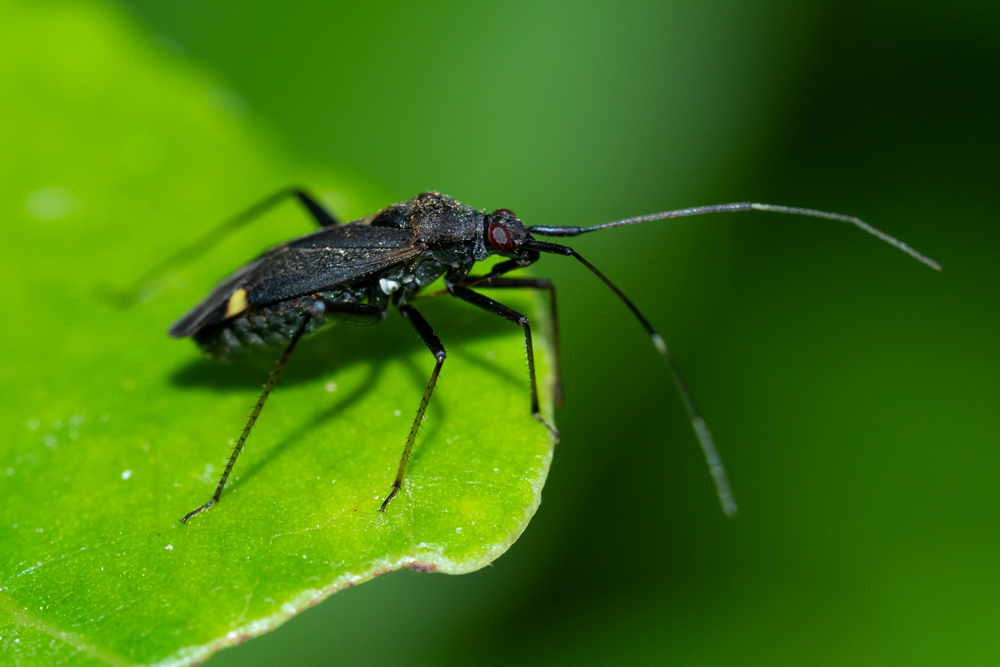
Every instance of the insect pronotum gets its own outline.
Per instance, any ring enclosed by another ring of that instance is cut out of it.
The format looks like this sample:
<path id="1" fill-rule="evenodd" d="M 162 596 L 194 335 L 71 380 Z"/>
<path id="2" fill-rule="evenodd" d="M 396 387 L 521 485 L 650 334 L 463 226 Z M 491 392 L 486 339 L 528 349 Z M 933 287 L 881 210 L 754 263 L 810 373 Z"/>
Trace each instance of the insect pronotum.
<path id="1" fill-rule="evenodd" d="M 433 281 L 443 276 L 446 293 L 519 325 L 524 329 L 532 415 L 558 440 L 560 434 L 540 413 L 529 318 L 472 288 L 522 288 L 548 291 L 553 317 L 556 403 L 562 396 L 555 290 L 549 279 L 535 277 L 511 278 L 504 274 L 534 264 L 543 253 L 574 257 L 606 284 L 640 322 L 665 362 L 678 387 L 709 468 L 724 512 L 733 515 L 737 509 L 726 474 L 710 433 L 662 337 L 626 295 L 598 269 L 569 246 L 538 240 L 534 236 L 573 237 L 598 230 L 659 220 L 725 212 L 760 211 L 826 219 L 853 224 L 937 270 L 940 265 L 901 242 L 854 217 L 809 209 L 745 202 L 680 209 L 589 226 L 525 226 L 511 210 L 478 211 L 438 192 L 425 192 L 408 201 L 397 203 L 364 218 L 343 224 L 305 191 L 295 188 L 280 191 L 233 218 L 151 270 L 136 283 L 141 286 L 173 265 L 193 259 L 218 241 L 288 197 L 297 199 L 321 228 L 269 250 L 224 279 L 205 298 L 169 328 L 171 337 L 192 337 L 211 357 L 231 357 L 250 347 L 284 346 L 210 499 L 180 519 L 185 522 L 218 502 L 243 446 L 279 376 L 300 339 L 332 319 L 364 324 L 378 323 L 393 305 L 410 321 L 436 361 L 414 417 L 392 485 L 379 509 L 384 512 L 403 484 L 407 462 L 447 353 L 431 326 L 411 302 Z M 471 275 L 476 263 L 498 253 L 504 258 L 483 275 Z M 141 290 L 137 287 L 127 292 L 134 297 Z"/>

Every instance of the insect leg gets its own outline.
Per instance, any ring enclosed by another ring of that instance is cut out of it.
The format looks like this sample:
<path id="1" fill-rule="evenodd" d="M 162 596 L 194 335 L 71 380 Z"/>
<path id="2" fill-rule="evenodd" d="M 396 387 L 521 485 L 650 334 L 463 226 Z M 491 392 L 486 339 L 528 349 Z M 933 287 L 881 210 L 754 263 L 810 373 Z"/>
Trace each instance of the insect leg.
<path id="1" fill-rule="evenodd" d="M 476 287 L 493 288 L 519 288 L 545 290 L 549 292 L 550 309 L 552 320 L 552 325 L 554 356 L 554 371 L 555 379 L 553 389 L 555 404 L 562 405 L 564 396 L 562 380 L 559 323 L 556 294 L 555 288 L 550 279 L 544 278 L 511 278 L 495 276 L 487 276 L 475 282 Z M 468 286 L 462 281 L 461 286 Z"/>
<path id="2" fill-rule="evenodd" d="M 415 441 L 416 436 L 435 386 L 442 366 L 447 356 L 445 349 L 434 331 L 424 318 L 412 305 L 403 304 L 398 307 L 402 315 L 410 320 L 426 345 L 435 356 L 436 362 L 409 433 L 399 465 L 393 487 L 390 493 L 383 502 L 379 510 L 384 513 L 390 501 L 394 498 L 401 486 L 407 463 Z"/>
<path id="3" fill-rule="evenodd" d="M 318 225 L 324 227 L 340 224 L 339 220 L 312 197 L 300 188 L 286 188 L 257 203 L 226 221 L 189 245 L 177 251 L 152 267 L 136 279 L 133 284 L 117 293 L 115 301 L 125 306 L 134 305 L 148 286 L 173 268 L 186 264 L 194 260 L 227 237 L 289 197 L 294 197 L 303 205 Z"/>
<path id="4" fill-rule="evenodd" d="M 313 318 L 336 313 L 355 324 L 373 324 L 385 317 L 386 309 L 366 304 L 344 303 L 320 299 L 311 306 L 272 371 L 240 437 L 231 454 L 225 469 L 211 499 L 182 518 L 180 522 L 185 523 L 190 519 L 218 502 L 224 487 L 239 455 L 264 405 L 288 359 Z"/>
<path id="5" fill-rule="evenodd" d="M 314 311 L 306 314 L 302 322 L 291 339 L 271 373 L 240 437 L 232 452 L 228 462 L 212 497 L 208 502 L 190 512 L 181 519 L 181 523 L 185 523 L 190 519 L 218 502 L 224 487 L 239 455 L 269 395 L 273 389 L 281 372 L 314 315 L 321 315 L 325 309 L 324 304 L 320 303 L 314 307 Z"/>
<path id="6" fill-rule="evenodd" d="M 554 371 L 555 379 L 553 387 L 554 400 L 557 405 L 561 405 L 564 400 L 561 365 L 560 331 L 555 289 L 550 280 L 543 278 L 504 278 L 503 274 L 533 264 L 535 260 L 511 260 L 496 263 L 488 274 L 477 276 L 468 276 L 453 284 L 464 287 L 474 287 L 543 289 L 548 291 L 550 296 L 550 311 L 552 315 L 552 325 L 554 356 Z M 450 288 L 434 292 L 417 295 L 412 300 L 419 300 L 435 298 L 451 293 Z"/>
<path id="7" fill-rule="evenodd" d="M 541 416 L 537 390 L 536 374 L 531 333 L 528 318 L 522 314 L 484 295 L 480 294 L 458 284 L 451 284 L 447 287 L 453 295 L 481 308 L 506 319 L 519 325 L 524 329 L 526 350 L 528 363 L 531 400 L 531 408 L 533 416 L 553 434 L 556 444 L 560 438 L 558 431 Z"/>

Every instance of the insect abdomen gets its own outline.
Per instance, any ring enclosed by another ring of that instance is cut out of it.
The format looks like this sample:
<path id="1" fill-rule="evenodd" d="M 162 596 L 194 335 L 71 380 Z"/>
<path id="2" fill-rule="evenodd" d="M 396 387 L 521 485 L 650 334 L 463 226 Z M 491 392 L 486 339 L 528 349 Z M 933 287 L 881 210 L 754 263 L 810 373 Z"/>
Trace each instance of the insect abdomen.
<path id="1" fill-rule="evenodd" d="M 324 300 L 345 303 L 356 303 L 361 301 L 361 296 L 346 289 L 338 289 L 258 307 L 251 306 L 235 317 L 197 331 L 192 337 L 209 357 L 226 361 L 236 358 L 253 348 L 277 347 L 287 344 L 302 323 L 304 315 L 320 295 Z M 306 328 L 305 333 L 313 332 L 328 322 L 330 317 L 312 317 Z"/>

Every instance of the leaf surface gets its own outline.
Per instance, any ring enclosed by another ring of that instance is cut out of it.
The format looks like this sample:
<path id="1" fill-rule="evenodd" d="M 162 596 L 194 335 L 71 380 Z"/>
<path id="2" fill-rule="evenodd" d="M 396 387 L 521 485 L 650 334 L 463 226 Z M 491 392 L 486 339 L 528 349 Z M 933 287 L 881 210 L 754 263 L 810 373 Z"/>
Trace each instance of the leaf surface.
<path id="1" fill-rule="evenodd" d="M 220 278 L 273 243 L 310 229 L 291 203 L 165 279 L 137 306 L 124 310 L 101 298 L 109 286 L 121 287 L 222 219 L 297 179 L 313 187 L 345 218 L 359 217 L 395 200 L 356 176 L 313 168 L 280 153 L 227 91 L 152 42 L 107 5 L 8 4 L 0 41 L 0 88 L 14 103 L 1 130 L 0 184 L 6 255 L 0 266 L 4 295 L 0 473 L 0 653 L 20 664 L 186 664 L 275 626 L 340 589 L 402 567 L 459 574 L 482 568 L 502 554 L 522 532 L 536 509 L 553 450 L 547 431 L 530 416 L 522 329 L 469 306 L 440 298 L 418 304 L 449 352 L 401 490 L 384 515 L 376 511 L 392 484 L 407 433 L 434 361 L 408 322 L 394 314 L 376 327 L 334 326 L 303 340 L 266 405 L 220 503 L 185 526 L 177 519 L 210 497 L 230 451 L 280 350 L 265 351 L 225 367 L 203 358 L 191 342 L 168 339 L 165 329 Z M 544 410 L 551 415 L 545 312 L 539 311 L 535 328 Z M 496 297 L 524 312 L 535 313 L 532 297 L 507 290 Z"/>

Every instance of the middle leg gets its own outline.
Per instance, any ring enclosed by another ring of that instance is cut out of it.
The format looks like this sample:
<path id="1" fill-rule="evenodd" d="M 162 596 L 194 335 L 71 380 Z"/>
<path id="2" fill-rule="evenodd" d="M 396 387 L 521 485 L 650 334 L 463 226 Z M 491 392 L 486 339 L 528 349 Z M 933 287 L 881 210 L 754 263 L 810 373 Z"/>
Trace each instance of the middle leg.
<path id="1" fill-rule="evenodd" d="M 442 367 L 447 355 L 444 347 L 431 327 L 419 312 L 412 305 L 403 304 L 398 307 L 402 315 L 409 319 L 426 345 L 435 357 L 436 363 L 424 393 L 405 445 L 392 489 L 378 510 L 384 513 L 388 505 L 400 489 L 409 457 L 411 453 L 420 424 L 421 424 Z"/>

